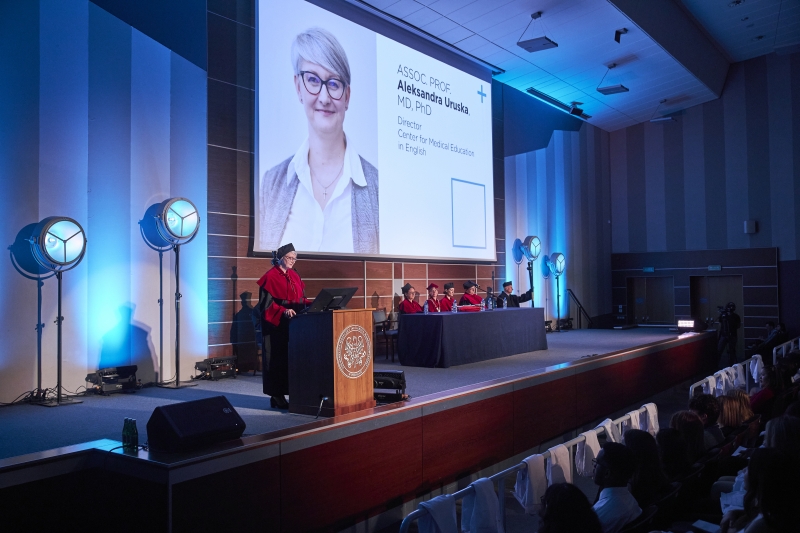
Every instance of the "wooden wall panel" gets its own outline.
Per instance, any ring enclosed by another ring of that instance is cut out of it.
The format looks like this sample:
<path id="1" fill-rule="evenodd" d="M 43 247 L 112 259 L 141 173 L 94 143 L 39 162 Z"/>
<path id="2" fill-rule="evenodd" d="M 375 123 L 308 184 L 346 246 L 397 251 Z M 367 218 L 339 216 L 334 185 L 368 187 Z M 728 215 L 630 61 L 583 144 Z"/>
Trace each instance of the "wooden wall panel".
<path id="1" fill-rule="evenodd" d="M 393 282 L 390 280 L 372 280 L 368 279 L 366 283 L 366 294 L 369 296 L 375 295 L 382 296 L 393 296 Z"/>
<path id="2" fill-rule="evenodd" d="M 428 277 L 432 279 L 448 279 L 451 281 L 459 283 L 470 279 L 474 280 L 476 276 L 476 267 L 472 264 L 455 265 L 451 264 L 430 264 L 428 267 Z"/>
<path id="3" fill-rule="evenodd" d="M 280 531 L 280 510 L 281 500 L 280 477 L 280 456 L 230 469 L 174 485 L 172 491 L 173 513 L 173 531 L 180 532 L 213 531 L 244 531 L 251 530 L 254 524 L 258 524 L 258 531 L 273 532 Z M 225 498 L 219 505 L 209 504 L 209 498 Z"/>
<path id="4" fill-rule="evenodd" d="M 208 253 L 209 257 L 246 257 L 253 246 L 253 239 L 248 238 L 208 235 Z"/>
<path id="5" fill-rule="evenodd" d="M 521 453 L 534 447 L 543 442 L 563 434 L 577 427 L 576 418 L 576 379 L 574 375 L 564 378 L 515 391 L 513 395 L 514 423 L 514 454 Z"/>
<path id="6" fill-rule="evenodd" d="M 208 283 L 208 288 L 209 300 L 238 300 L 240 294 L 246 291 L 257 296 L 258 292 L 258 286 L 255 280 L 245 280 L 239 279 L 236 284 L 236 288 L 235 297 L 233 291 L 234 287 L 233 282 L 229 279 L 210 279 Z"/>
<path id="7" fill-rule="evenodd" d="M 389 262 L 376 262 L 366 261 L 366 274 L 368 279 L 386 279 L 390 280 L 393 279 L 393 264 Z"/>
<path id="8" fill-rule="evenodd" d="M 513 393 L 508 393 L 478 402 L 424 416 L 423 421 L 423 445 L 424 487 L 434 487 L 451 482 L 467 475 L 481 468 L 493 465 L 513 455 Z"/>
<path id="9" fill-rule="evenodd" d="M 427 279 L 428 275 L 427 266 L 426 264 L 414 263 L 403 263 L 403 274 L 406 279 Z"/>
<path id="10" fill-rule="evenodd" d="M 227 322 L 234 321 L 251 322 L 250 315 L 252 308 L 257 302 L 257 294 L 248 299 L 246 307 L 241 301 L 213 301 L 209 302 L 209 322 Z"/>
<path id="11" fill-rule="evenodd" d="M 405 496 L 413 494 L 422 482 L 422 419 L 416 418 L 411 420 L 322 444 L 303 450 L 281 455 L 281 530 L 288 532 L 319 530 L 337 530 L 359 522 L 368 515 L 367 510 L 382 511 L 399 505 Z"/>
<path id="12" fill-rule="evenodd" d="M 577 396 L 576 419 L 578 425 L 583 424 L 609 414 L 625 405 L 625 395 L 623 381 L 620 365 L 624 365 L 624 363 L 615 364 L 581 373 L 576 376 L 576 390 L 580 392 Z"/>
<path id="13" fill-rule="evenodd" d="M 296 268 L 304 280 L 313 278 L 320 279 L 364 279 L 364 261 L 313 260 L 303 259 L 301 255 L 296 264 Z"/>

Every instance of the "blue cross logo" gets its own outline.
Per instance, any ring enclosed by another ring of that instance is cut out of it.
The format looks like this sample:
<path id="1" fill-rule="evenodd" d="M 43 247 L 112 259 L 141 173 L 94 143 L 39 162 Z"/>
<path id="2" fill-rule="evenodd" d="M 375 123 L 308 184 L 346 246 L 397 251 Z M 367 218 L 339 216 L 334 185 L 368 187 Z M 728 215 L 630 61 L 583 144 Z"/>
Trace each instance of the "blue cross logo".
<path id="1" fill-rule="evenodd" d="M 483 99 L 487 96 L 486 93 L 483 92 L 483 88 L 481 84 L 481 89 L 476 93 L 481 96 L 481 103 L 483 103 Z"/>

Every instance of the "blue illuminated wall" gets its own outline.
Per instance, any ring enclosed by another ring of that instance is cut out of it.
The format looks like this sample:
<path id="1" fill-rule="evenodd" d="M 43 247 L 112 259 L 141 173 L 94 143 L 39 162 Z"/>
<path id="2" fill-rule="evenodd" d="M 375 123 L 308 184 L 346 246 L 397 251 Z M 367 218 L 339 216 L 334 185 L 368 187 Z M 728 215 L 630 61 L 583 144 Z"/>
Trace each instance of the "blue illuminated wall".
<path id="1" fill-rule="evenodd" d="M 571 316 L 577 320 L 577 312 L 566 295 L 566 288 L 571 288 L 592 317 L 608 313 L 611 305 L 611 280 L 610 257 L 611 246 L 609 158 L 608 154 L 609 134 L 588 124 L 583 124 L 579 131 L 553 130 L 546 147 L 506 157 L 505 168 L 507 270 L 521 291 L 527 290 L 529 284 L 525 261 L 519 267 L 514 263 L 511 251 L 514 239 L 536 234 L 542 240 L 542 255 L 534 264 L 534 285 L 535 305 L 545 307 L 548 320 L 557 315 L 557 285 L 552 276 L 546 280 L 542 275 L 543 256 L 558 252 L 565 255 L 567 268 L 560 279 L 561 317 Z"/>
<path id="2" fill-rule="evenodd" d="M 142 381 L 153 381 L 159 365 L 158 340 L 159 256 L 142 241 L 139 224 L 148 206 L 171 196 L 190 197 L 205 218 L 207 200 L 206 141 L 206 73 L 199 64 L 205 59 L 195 54 L 191 61 L 87 0 L 43 0 L 0 3 L 0 146 L 0 237 L 9 247 L 23 227 L 51 215 L 68 215 L 83 224 L 89 240 L 85 260 L 74 270 L 64 274 L 64 385 L 71 391 L 83 384 L 86 373 L 100 367 L 137 363 Z M 9 258 L 0 262 L 0 346 L 0 401 L 8 401 L 36 385 L 36 284 L 16 273 Z M 204 223 L 199 236 L 181 251 L 182 333 L 182 373 L 188 376 L 195 360 L 207 354 L 207 247 Z M 44 386 L 55 385 L 55 281 L 45 280 L 42 297 Z M 173 256 L 165 253 L 163 265 L 165 307 L 164 378 L 174 375 Z"/>

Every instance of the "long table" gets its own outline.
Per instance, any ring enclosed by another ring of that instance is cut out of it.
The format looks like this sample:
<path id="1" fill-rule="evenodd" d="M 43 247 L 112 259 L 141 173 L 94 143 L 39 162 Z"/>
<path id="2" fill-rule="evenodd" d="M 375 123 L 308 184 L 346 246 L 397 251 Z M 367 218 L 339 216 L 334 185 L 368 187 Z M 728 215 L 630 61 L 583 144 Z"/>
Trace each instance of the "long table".
<path id="1" fill-rule="evenodd" d="M 400 363 L 405 366 L 436 367 L 444 368 L 534 351 L 547 349 L 543 308 L 522 307 L 501 309 L 481 312 L 436 313 L 424 314 L 404 314 L 399 316 L 399 327 L 398 350 Z"/>

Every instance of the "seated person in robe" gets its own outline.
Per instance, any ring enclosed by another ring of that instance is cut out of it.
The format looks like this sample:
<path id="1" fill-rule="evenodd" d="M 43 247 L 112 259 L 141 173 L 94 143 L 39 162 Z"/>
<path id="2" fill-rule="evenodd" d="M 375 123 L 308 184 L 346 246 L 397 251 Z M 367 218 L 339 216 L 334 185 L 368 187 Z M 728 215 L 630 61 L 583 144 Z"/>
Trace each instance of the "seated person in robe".
<path id="1" fill-rule="evenodd" d="M 465 291 L 458 303 L 459 307 L 466 306 L 476 306 L 473 308 L 468 307 L 463 310 L 467 311 L 478 310 L 483 301 L 481 297 L 477 294 L 478 284 L 468 279 L 463 285 Z"/>
<path id="2" fill-rule="evenodd" d="M 452 312 L 452 307 L 455 302 L 454 295 L 455 291 L 453 283 L 445 283 L 444 286 L 444 297 L 440 300 L 441 312 Z"/>
<path id="3" fill-rule="evenodd" d="M 397 307 L 400 314 L 406 314 L 421 313 L 423 310 L 419 303 L 414 300 L 417 294 L 415 288 L 407 283 L 401 288 L 404 298 Z"/>
<path id="4" fill-rule="evenodd" d="M 497 307 L 500 308 L 504 307 L 503 303 L 506 302 L 505 307 L 520 307 L 520 303 L 530 301 L 532 300 L 532 290 L 529 290 L 520 296 L 513 294 L 513 285 L 511 281 L 503 282 L 503 291 L 497 298 Z"/>
<path id="5" fill-rule="evenodd" d="M 441 312 L 441 305 L 438 299 L 438 285 L 431 283 L 427 288 L 428 294 L 428 298 L 427 303 L 429 312 Z"/>

